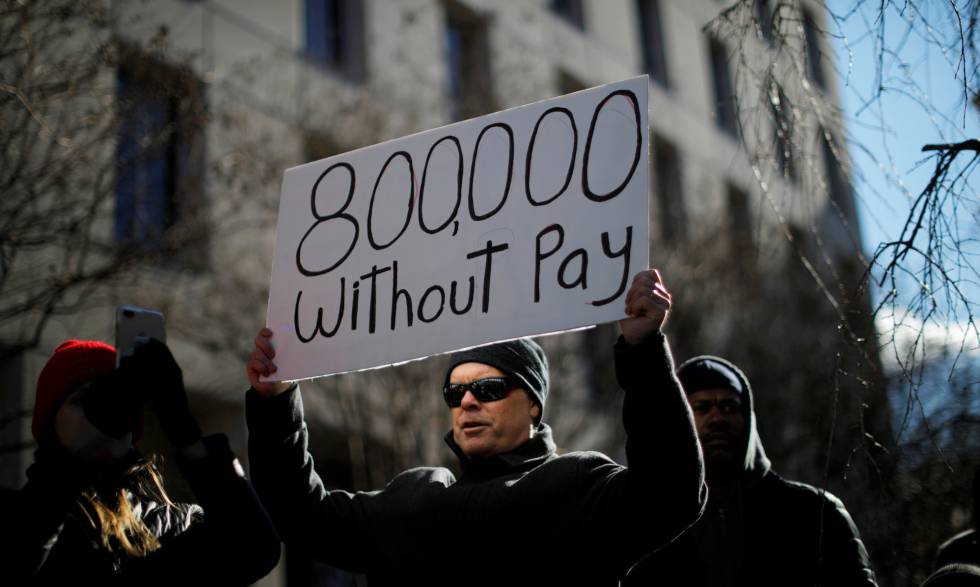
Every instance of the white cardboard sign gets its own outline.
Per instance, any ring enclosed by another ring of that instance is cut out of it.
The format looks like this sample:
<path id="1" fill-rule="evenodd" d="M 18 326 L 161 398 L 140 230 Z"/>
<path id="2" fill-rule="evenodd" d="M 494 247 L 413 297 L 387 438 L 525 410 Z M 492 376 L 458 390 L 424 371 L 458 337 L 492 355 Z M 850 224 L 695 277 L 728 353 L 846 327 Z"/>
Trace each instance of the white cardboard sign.
<path id="1" fill-rule="evenodd" d="M 648 79 L 643 76 L 472 119 L 288 169 L 283 178 L 266 326 L 273 328 L 278 370 L 273 379 L 293 380 L 378 367 L 496 341 L 579 328 L 622 318 L 625 295 L 634 274 L 648 266 Z"/>

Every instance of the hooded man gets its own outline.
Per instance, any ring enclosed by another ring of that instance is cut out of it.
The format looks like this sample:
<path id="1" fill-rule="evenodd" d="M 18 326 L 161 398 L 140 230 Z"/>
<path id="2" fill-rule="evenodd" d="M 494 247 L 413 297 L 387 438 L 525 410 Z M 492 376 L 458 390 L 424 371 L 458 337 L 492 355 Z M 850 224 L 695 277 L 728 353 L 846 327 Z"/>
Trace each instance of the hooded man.
<path id="1" fill-rule="evenodd" d="M 697 518 L 704 503 L 703 469 L 691 414 L 673 371 L 670 352 L 660 328 L 670 306 L 670 296 L 655 270 L 638 274 L 627 296 L 626 319 L 619 322 L 623 333 L 615 348 L 616 374 L 626 394 L 623 410 L 628 468 L 597 452 L 574 452 L 557 456 L 550 427 L 542 421 L 549 392 L 548 361 L 538 344 L 524 338 L 452 354 L 443 393 L 453 421 L 445 440 L 459 459 L 462 472 L 459 480 L 446 468 L 418 467 L 399 474 L 379 492 L 326 491 L 307 450 L 307 430 L 298 386 L 260 381 L 259 375 L 275 373 L 270 331 L 261 331 L 247 369 L 252 386 L 246 397 L 250 460 L 255 486 L 289 549 L 342 569 L 368 574 L 370 584 L 431 585 L 615 585 L 638 559 L 678 535 Z"/>
<path id="2" fill-rule="evenodd" d="M 772 470 L 757 431 L 751 386 L 745 375 L 735 365 L 717 356 L 698 356 L 683 363 L 676 371 L 694 415 L 696 429 L 704 454 L 706 479 L 709 489 L 708 507 L 700 520 L 682 536 L 638 565 L 625 584 L 630 585 L 688 585 L 698 587 L 721 587 L 768 585 L 848 587 L 853 586 L 876 586 L 876 580 L 858 531 L 840 499 L 827 492 L 805 484 L 784 479 Z"/>

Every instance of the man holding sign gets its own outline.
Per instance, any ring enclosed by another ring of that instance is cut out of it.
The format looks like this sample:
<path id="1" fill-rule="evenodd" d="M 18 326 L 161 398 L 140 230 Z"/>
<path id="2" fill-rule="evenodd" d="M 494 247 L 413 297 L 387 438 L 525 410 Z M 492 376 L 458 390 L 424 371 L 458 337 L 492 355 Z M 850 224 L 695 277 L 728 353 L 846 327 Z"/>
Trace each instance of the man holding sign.
<path id="1" fill-rule="evenodd" d="M 697 519 L 706 500 L 701 454 L 687 402 L 673 371 L 673 360 L 661 328 L 669 312 L 671 297 L 655 269 L 637 273 L 625 298 L 627 318 L 620 320 L 622 335 L 615 347 L 616 373 L 625 394 L 623 421 L 627 432 L 627 468 L 594 451 L 557 455 L 549 426 L 541 421 L 549 389 L 547 361 L 539 346 L 527 338 L 454 353 L 443 393 L 452 414 L 453 427 L 445 440 L 461 461 L 462 476 L 457 480 L 447 468 L 415 468 L 397 475 L 383 490 L 354 493 L 326 490 L 307 451 L 307 432 L 298 384 L 262 380 L 277 371 L 271 330 L 261 330 L 246 369 L 252 386 L 246 398 L 252 480 L 288 547 L 337 567 L 368 574 L 372 584 L 544 584 L 615 585 L 639 559 L 673 539 Z"/>

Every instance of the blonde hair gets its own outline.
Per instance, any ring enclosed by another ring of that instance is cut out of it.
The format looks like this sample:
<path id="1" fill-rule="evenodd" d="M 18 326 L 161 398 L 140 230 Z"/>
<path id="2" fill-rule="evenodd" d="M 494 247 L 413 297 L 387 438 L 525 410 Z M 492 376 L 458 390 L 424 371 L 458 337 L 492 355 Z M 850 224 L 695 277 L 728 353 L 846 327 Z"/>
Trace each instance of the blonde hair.
<path id="1" fill-rule="evenodd" d="M 156 550 L 160 547 L 159 539 L 134 511 L 129 497 L 133 494 L 152 498 L 169 508 L 175 506 L 164 489 L 161 477 L 154 463 L 141 459 L 124 473 L 122 480 L 113 487 L 111 493 L 91 489 L 84 491 L 78 503 L 83 515 L 97 534 L 99 544 L 105 549 L 113 554 L 134 557 L 143 557 Z"/>

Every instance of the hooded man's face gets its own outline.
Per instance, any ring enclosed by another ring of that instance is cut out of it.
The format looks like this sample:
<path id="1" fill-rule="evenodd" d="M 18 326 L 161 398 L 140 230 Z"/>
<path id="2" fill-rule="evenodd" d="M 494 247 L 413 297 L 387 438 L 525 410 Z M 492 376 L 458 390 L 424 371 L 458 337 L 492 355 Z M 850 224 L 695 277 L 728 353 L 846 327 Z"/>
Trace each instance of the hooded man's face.
<path id="1" fill-rule="evenodd" d="M 746 423 L 742 413 L 741 398 L 733 391 L 721 387 L 693 392 L 686 397 L 692 409 L 696 428 L 705 458 L 706 471 L 709 475 L 740 471 L 744 460 L 745 432 Z"/>

